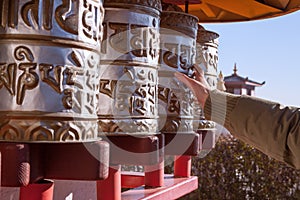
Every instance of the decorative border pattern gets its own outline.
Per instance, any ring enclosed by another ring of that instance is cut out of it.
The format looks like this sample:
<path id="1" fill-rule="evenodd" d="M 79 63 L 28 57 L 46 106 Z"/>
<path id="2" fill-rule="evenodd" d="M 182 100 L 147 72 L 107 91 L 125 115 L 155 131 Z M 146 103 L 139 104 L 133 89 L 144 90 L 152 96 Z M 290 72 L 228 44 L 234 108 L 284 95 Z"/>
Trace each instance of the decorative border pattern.
<path id="1" fill-rule="evenodd" d="M 162 10 L 161 0 L 105 0 L 104 3 L 104 7 L 117 7 L 116 3 L 117 4 L 132 4 L 144 6 L 154 8 L 160 11 Z"/>
<path id="2" fill-rule="evenodd" d="M 77 118 L 73 119 L 59 118 L 59 119 L 43 117 L 44 116 L 32 115 L 29 120 L 27 116 L 21 116 L 8 117 L 4 114 L 0 114 L 0 140 L 4 141 L 35 142 L 80 142 L 93 141 L 97 140 L 97 134 L 98 128 L 96 119 L 92 120 L 79 119 Z"/>
<path id="3" fill-rule="evenodd" d="M 127 119 L 115 118 L 113 119 L 99 119 L 98 123 L 99 129 L 98 133 L 99 133 L 100 138 L 102 134 L 108 135 L 118 135 L 122 134 L 137 135 L 148 135 L 157 134 L 157 119 Z"/>
<path id="4" fill-rule="evenodd" d="M 215 32 L 211 31 L 205 30 L 203 26 L 199 25 L 198 25 L 197 42 L 202 43 L 213 43 L 217 45 L 218 45 L 218 40 L 215 39 L 219 38 L 219 34 Z"/>
<path id="5" fill-rule="evenodd" d="M 184 34 L 192 38 L 196 38 L 197 34 L 198 25 L 198 21 L 199 21 L 197 17 L 192 15 L 187 14 L 182 12 L 168 11 L 163 11 L 161 14 L 161 21 L 160 25 L 162 29 L 163 28 L 175 30 Z"/>

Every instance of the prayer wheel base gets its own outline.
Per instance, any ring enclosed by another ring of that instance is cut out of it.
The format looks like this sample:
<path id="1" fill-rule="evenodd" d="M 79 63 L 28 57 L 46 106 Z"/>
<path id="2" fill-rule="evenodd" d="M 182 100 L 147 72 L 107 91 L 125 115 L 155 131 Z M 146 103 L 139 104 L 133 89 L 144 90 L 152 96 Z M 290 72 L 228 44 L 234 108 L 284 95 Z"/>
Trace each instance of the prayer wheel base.
<path id="1" fill-rule="evenodd" d="M 176 133 L 178 134 L 170 133 L 164 133 L 165 139 L 165 154 L 168 155 L 179 155 L 196 156 L 198 155 L 200 150 L 202 147 L 202 135 L 195 133 Z"/>
<path id="2" fill-rule="evenodd" d="M 47 143 L 43 144 L 39 143 L 8 143 L 0 142 L 1 164 L 1 186 L 16 187 L 26 186 L 31 183 L 35 183 L 43 179 L 81 180 L 101 180 L 107 178 L 108 174 L 109 146 L 107 142 L 101 141 L 85 143 L 63 143 L 51 144 Z"/>
<path id="3" fill-rule="evenodd" d="M 160 160 L 160 158 L 163 154 L 163 149 L 162 149 L 164 142 L 164 135 L 136 136 L 132 136 L 128 135 L 124 136 L 107 136 L 102 138 L 109 143 L 110 147 L 110 164 L 117 164 L 140 165 L 150 165 L 157 164 Z"/>

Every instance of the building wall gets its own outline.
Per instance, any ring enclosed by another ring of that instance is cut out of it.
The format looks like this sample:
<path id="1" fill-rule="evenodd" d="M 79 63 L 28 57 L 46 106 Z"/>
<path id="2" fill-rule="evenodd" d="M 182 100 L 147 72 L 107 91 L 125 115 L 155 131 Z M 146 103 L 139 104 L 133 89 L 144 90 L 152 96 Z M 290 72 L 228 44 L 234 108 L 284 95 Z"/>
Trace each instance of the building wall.
<path id="1" fill-rule="evenodd" d="M 239 88 L 234 88 L 233 93 L 236 94 L 241 94 L 241 89 Z"/>
<path id="2" fill-rule="evenodd" d="M 246 88 L 242 88 L 241 91 L 242 96 L 243 95 L 247 95 L 247 89 Z"/>

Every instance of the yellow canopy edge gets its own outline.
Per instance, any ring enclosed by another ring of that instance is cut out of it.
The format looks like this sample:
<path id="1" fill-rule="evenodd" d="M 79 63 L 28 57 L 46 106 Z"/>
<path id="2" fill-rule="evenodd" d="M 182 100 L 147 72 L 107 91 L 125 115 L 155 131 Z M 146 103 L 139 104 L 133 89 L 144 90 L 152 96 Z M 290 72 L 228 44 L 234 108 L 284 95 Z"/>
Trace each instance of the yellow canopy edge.
<path id="1" fill-rule="evenodd" d="M 194 15 L 198 17 L 201 23 L 210 22 L 227 22 L 246 21 L 262 19 L 270 18 L 279 16 L 287 14 L 296 11 L 300 9 L 300 0 L 188 0 L 188 13 Z M 166 0 L 163 2 L 176 4 L 185 11 L 186 9 L 186 0 Z"/>

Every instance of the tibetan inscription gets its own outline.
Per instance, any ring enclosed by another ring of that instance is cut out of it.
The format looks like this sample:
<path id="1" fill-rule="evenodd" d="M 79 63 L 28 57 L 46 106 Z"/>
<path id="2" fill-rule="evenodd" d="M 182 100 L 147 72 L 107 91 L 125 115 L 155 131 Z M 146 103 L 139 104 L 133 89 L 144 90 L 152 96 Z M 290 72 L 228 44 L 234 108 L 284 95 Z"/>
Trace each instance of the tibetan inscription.
<path id="1" fill-rule="evenodd" d="M 192 46 L 181 44 L 168 43 L 164 43 L 163 50 L 160 52 L 162 53 L 161 58 L 161 62 L 163 62 L 168 66 L 177 69 L 177 68 L 181 68 L 182 70 L 186 70 L 190 68 L 196 56 L 196 52 L 194 44 L 193 46 Z"/>
<path id="2" fill-rule="evenodd" d="M 104 17 L 103 0 L 0 0 L 0 94 L 1 98 L 0 105 L 0 141 L 35 142 L 41 141 L 46 142 L 80 142 L 97 140 L 98 126 L 97 113 L 99 94 L 99 77 L 101 39 L 103 34 L 103 21 Z"/>
<path id="3" fill-rule="evenodd" d="M 6 26 L 7 26 L 11 28 L 16 28 L 16 27 L 18 23 L 18 14 L 19 4 L 19 0 L 13 0 L 15 1 L 9 0 L 0 0 L 0 17 L 1 15 L 0 22 L 0 27 L 2 28 L 6 28 Z"/>
<path id="4" fill-rule="evenodd" d="M 58 64 L 56 65 L 48 63 L 37 63 L 32 50 L 25 46 L 19 46 L 15 48 L 13 57 L 16 62 L 10 63 L 0 62 L 0 90 L 6 89 L 8 93 L 16 98 L 16 102 L 18 105 L 22 105 L 26 96 L 27 91 L 40 87 L 40 83 L 45 83 L 59 95 L 63 95 L 61 101 L 65 109 L 72 109 L 78 113 L 81 113 L 83 108 L 82 104 L 84 103 L 84 110 L 91 114 L 95 114 L 95 106 L 96 104 L 95 93 L 98 89 L 97 81 L 99 78 L 97 71 L 98 67 L 98 56 L 94 55 L 87 58 L 87 69 L 85 70 L 81 64 L 76 67 L 75 63 L 79 64 L 78 58 L 79 54 L 72 51 L 68 57 L 73 59 L 69 61 L 75 64 L 73 65 L 66 64 L 62 65 Z"/>
<path id="5" fill-rule="evenodd" d="M 33 35 L 39 35 L 36 37 L 44 36 L 44 39 L 50 37 L 56 37 L 80 40 L 81 42 L 88 43 L 95 45 L 99 45 L 99 42 L 102 38 L 102 23 L 104 16 L 104 11 L 101 0 L 28 0 L 0 0 L 0 34 L 4 34 L 11 33 L 13 38 L 14 37 L 19 34 L 24 35 L 28 34 Z"/>
<path id="6" fill-rule="evenodd" d="M 123 23 L 110 22 L 104 25 L 104 32 L 101 52 L 104 54 L 108 52 L 108 47 L 111 47 L 114 51 L 125 54 L 130 53 L 136 57 L 148 57 L 152 59 L 156 58 L 158 56 L 159 48 L 159 35 L 158 31 L 154 28 L 149 27 L 142 25 Z M 109 35 L 108 34 L 109 32 L 113 32 Z"/>
<path id="7" fill-rule="evenodd" d="M 157 108 L 157 94 L 159 46 L 159 28 L 156 23 L 159 22 L 159 12 L 150 7 L 140 6 L 153 1 L 144 1 L 140 2 L 132 1 L 121 2 L 109 1 L 104 3 L 106 11 L 103 26 L 103 40 L 101 44 L 101 55 L 100 76 L 98 121 L 99 129 L 99 135 L 103 134 L 132 135 L 149 135 L 156 134 L 158 129 L 157 124 L 158 113 Z"/>

